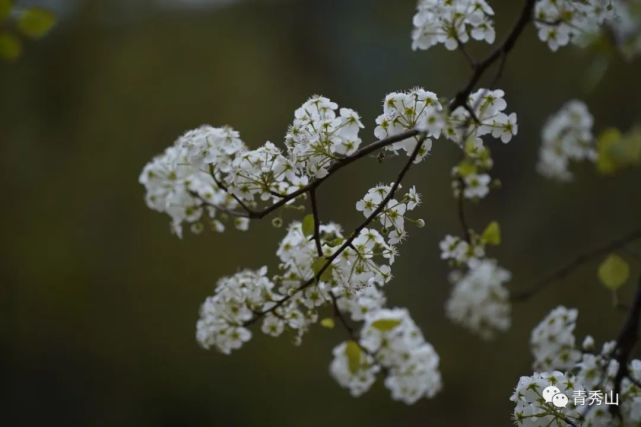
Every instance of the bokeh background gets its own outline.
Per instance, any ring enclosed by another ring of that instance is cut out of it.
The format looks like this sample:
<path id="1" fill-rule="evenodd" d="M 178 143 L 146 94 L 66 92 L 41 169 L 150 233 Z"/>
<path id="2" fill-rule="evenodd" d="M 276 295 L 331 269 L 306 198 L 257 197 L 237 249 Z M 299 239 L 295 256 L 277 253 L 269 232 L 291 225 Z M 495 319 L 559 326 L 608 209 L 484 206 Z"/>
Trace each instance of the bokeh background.
<path id="1" fill-rule="evenodd" d="M 359 111 L 368 127 L 362 134 L 369 141 L 385 93 L 419 85 L 449 97 L 467 80 L 469 72 L 461 56 L 438 47 L 426 52 L 411 52 L 409 35 L 415 0 L 184 1 L 176 0 L 33 1 L 58 11 L 59 23 L 44 40 L 29 45 L 17 64 L 0 64 L 0 382 L 0 424 L 15 426 L 47 425 L 62 426 L 509 426 L 512 407 L 508 399 L 519 376 L 530 372 L 529 331 L 548 311 L 560 303 L 580 308 L 578 337 L 591 332 L 599 341 L 614 338 L 625 315 L 611 307 L 610 294 L 596 281 L 596 262 L 587 265 L 526 302 L 513 305 L 513 329 L 486 344 L 445 319 L 443 305 L 450 291 L 446 264 L 439 260 L 438 241 L 447 233 L 460 232 L 448 175 L 460 152 L 445 141 L 436 143 L 431 157 L 408 176 L 425 197 L 419 212 L 429 226 L 412 232 L 395 266 L 396 279 L 387 287 L 390 305 L 406 306 L 441 356 L 444 392 L 410 407 L 393 401 L 380 383 L 364 396 L 354 399 L 327 374 L 333 346 L 344 338 L 343 331 L 314 328 L 297 348 L 286 338 L 257 337 L 231 357 L 200 349 L 193 338 L 199 305 L 212 292 L 216 279 L 244 267 L 275 266 L 275 249 L 284 230 L 272 227 L 269 220 L 252 225 L 250 233 L 187 235 L 181 241 L 169 233 L 168 218 L 146 209 L 137 179 L 142 166 L 186 130 L 204 123 L 235 126 L 249 146 L 281 141 L 296 107 L 316 92 Z M 613 55 L 601 80 L 592 78 L 601 61 L 595 52 L 566 48 L 553 55 L 529 27 L 510 58 L 502 81 L 511 110 L 519 113 L 520 134 L 508 145 L 493 144 L 496 166 L 493 174 L 502 180 L 503 188 L 469 210 L 470 223 L 479 230 L 495 218 L 503 225 L 503 245 L 490 253 L 514 273 L 510 289 L 525 289 L 534 280 L 581 252 L 641 226 L 641 171 L 629 169 L 613 177 L 599 176 L 592 165 L 578 166 L 575 183 L 557 184 L 536 175 L 535 165 L 541 126 L 548 115 L 573 96 L 585 100 L 596 117 L 596 131 L 615 125 L 625 130 L 641 120 L 640 62 L 625 62 Z M 372 185 L 395 176 L 401 160 L 379 163 L 370 158 L 333 177 L 320 193 L 321 215 L 352 228 L 359 220 L 353 204 Z M 517 15 L 520 2 L 494 0 L 500 40 Z M 489 47 L 475 44 L 472 51 L 480 56 Z M 633 287 L 629 283 L 620 296 L 627 299 Z"/>

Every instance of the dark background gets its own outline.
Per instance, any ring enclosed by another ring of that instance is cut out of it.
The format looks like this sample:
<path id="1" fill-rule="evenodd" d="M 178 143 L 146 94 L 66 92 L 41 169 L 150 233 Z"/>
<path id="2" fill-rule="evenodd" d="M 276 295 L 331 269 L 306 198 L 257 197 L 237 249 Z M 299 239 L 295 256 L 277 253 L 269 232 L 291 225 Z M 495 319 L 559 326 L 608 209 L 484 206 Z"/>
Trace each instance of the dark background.
<path id="1" fill-rule="evenodd" d="M 275 249 L 285 230 L 272 228 L 269 220 L 253 224 L 249 233 L 189 235 L 180 240 L 169 233 L 168 217 L 146 209 L 138 175 L 144 164 L 184 131 L 204 123 L 233 125 L 252 148 L 268 140 L 280 144 L 295 108 L 316 92 L 360 113 L 367 127 L 361 134 L 365 141 L 373 140 L 373 123 L 386 93 L 419 85 L 445 96 L 452 96 L 470 75 L 462 57 L 439 46 L 425 52 L 411 52 L 409 35 L 415 0 L 245 1 L 218 7 L 180 7 L 176 1 L 97 1 L 39 2 L 58 9 L 61 21 L 47 38 L 29 45 L 17 64 L 0 64 L 0 184 L 0 425 L 111 426 L 508 426 L 512 409 L 508 398 L 520 375 L 530 373 L 529 330 L 558 303 L 580 308 L 578 336 L 593 333 L 598 341 L 614 338 L 625 315 L 611 307 L 609 293 L 597 283 L 595 261 L 526 302 L 513 305 L 513 329 L 487 344 L 445 319 L 443 306 L 450 289 L 447 265 L 439 259 L 438 243 L 445 233 L 460 233 L 448 175 L 460 152 L 449 142 L 436 142 L 431 157 L 408 175 L 426 200 L 419 210 L 428 227 L 413 231 L 394 267 L 396 278 L 386 289 L 390 306 L 405 306 L 440 354 L 445 389 L 434 399 L 408 406 L 391 400 L 381 383 L 356 400 L 327 374 L 333 346 L 344 338 L 343 331 L 314 328 L 297 349 L 286 336 L 274 340 L 260 335 L 231 357 L 199 349 L 194 338 L 198 308 L 219 278 L 243 267 L 276 266 Z M 503 225 L 503 246 L 489 253 L 514 273 L 510 289 L 525 289 L 532 281 L 584 251 L 641 226 L 640 170 L 627 170 L 614 177 L 600 177 L 592 165 L 578 166 L 576 182 L 558 185 L 535 174 L 541 126 L 548 115 L 573 96 L 585 100 L 596 117 L 596 131 L 615 125 L 625 130 L 641 120 L 640 61 L 626 63 L 614 56 L 603 79 L 587 91 L 586 76 L 595 64 L 595 52 L 566 48 L 553 55 L 529 27 L 508 61 L 502 82 L 510 110 L 518 112 L 520 132 L 509 145 L 492 142 L 496 165 L 493 175 L 503 180 L 503 188 L 469 210 L 471 224 L 478 230 L 495 218 Z M 370 186 L 396 175 L 401 159 L 379 164 L 370 158 L 333 177 L 320 193 L 322 216 L 352 227 L 360 220 L 353 205 Z M 499 41 L 517 16 L 520 2 L 494 0 Z M 478 57 L 490 47 L 476 42 L 472 50 Z M 624 300 L 632 290 L 630 283 L 621 293 Z"/>

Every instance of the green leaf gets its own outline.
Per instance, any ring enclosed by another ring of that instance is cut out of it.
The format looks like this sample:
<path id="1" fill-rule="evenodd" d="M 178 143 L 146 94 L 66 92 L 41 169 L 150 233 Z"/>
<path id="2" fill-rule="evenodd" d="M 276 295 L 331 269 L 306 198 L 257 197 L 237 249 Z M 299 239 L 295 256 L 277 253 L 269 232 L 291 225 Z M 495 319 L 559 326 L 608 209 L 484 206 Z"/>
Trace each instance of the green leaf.
<path id="1" fill-rule="evenodd" d="M 618 129 L 612 128 L 602 131 L 597 140 L 597 169 L 600 173 L 607 174 L 611 174 L 626 167 L 641 163 L 641 130 L 637 129 L 632 130 L 626 134 L 622 134 Z"/>
<path id="2" fill-rule="evenodd" d="M 499 245 L 501 242 L 501 232 L 499 222 L 493 221 L 486 227 L 482 234 L 481 238 L 484 243 L 494 245 Z"/>
<path id="3" fill-rule="evenodd" d="M 476 173 L 477 169 L 475 165 L 471 162 L 466 160 L 463 160 L 463 161 L 459 163 L 457 167 L 458 173 L 461 177 L 465 177 L 470 175 Z"/>
<path id="4" fill-rule="evenodd" d="M 320 257 L 315 260 L 312 264 L 312 268 L 315 275 L 319 273 L 328 260 L 324 257 Z M 319 279 L 325 282 L 328 282 L 332 280 L 332 273 L 333 265 L 330 264 L 322 273 Z"/>
<path id="5" fill-rule="evenodd" d="M 401 320 L 397 319 L 381 319 L 374 321 L 372 324 L 373 327 L 383 332 L 386 332 L 391 330 L 398 326 L 401 322 Z"/>
<path id="6" fill-rule="evenodd" d="M 335 327 L 335 323 L 333 319 L 331 318 L 323 318 L 320 322 L 321 326 L 328 329 L 332 329 Z"/>
<path id="7" fill-rule="evenodd" d="M 0 0 L 0 21 L 2 21 L 9 17 L 10 14 L 13 6 L 13 4 L 12 0 Z"/>
<path id="8" fill-rule="evenodd" d="M 55 23 L 55 15 L 48 10 L 37 7 L 33 7 L 23 12 L 18 18 L 17 25 L 18 30 L 24 35 L 33 39 L 37 39 L 42 37 L 52 28 Z"/>
<path id="9" fill-rule="evenodd" d="M 621 134 L 619 130 L 614 128 L 609 128 L 602 132 L 597 139 L 597 169 L 600 173 L 607 174 L 614 173 L 617 169 L 618 161 L 612 156 L 611 152 L 613 148 L 621 139 Z"/>
<path id="10" fill-rule="evenodd" d="M 599 265 L 598 272 L 598 277 L 607 288 L 611 290 L 615 290 L 622 286 L 629 279 L 629 266 L 627 262 L 616 254 L 611 254 Z"/>
<path id="11" fill-rule="evenodd" d="M 22 44 L 20 40 L 15 36 L 9 33 L 0 33 L 0 58 L 9 61 L 13 61 L 17 59 L 20 55 L 22 51 Z"/>
<path id="12" fill-rule="evenodd" d="M 313 236 L 314 234 L 315 226 L 315 222 L 313 214 L 309 214 L 304 217 L 302 224 L 302 228 L 303 234 L 307 237 Z"/>
<path id="13" fill-rule="evenodd" d="M 351 341 L 347 341 L 345 351 L 348 361 L 348 367 L 351 373 L 354 374 L 360 370 L 361 364 L 361 359 L 362 351 L 358 344 L 354 341 L 350 340 Z"/>

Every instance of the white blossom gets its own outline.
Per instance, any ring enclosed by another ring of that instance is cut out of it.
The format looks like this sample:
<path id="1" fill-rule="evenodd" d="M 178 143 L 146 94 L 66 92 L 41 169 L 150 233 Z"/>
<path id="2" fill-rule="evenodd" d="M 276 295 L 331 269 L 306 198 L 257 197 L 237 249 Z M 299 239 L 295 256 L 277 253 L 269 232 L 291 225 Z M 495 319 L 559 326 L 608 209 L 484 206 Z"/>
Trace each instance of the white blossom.
<path id="1" fill-rule="evenodd" d="M 595 162 L 596 158 L 595 142 L 592 133 L 593 118 L 583 101 L 573 100 L 567 103 L 555 114 L 546 121 L 542 133 L 542 145 L 540 149 L 537 167 L 538 172 L 547 177 L 563 181 L 572 180 L 572 174 L 568 168 L 570 161 L 579 161 L 586 160 Z"/>
<path id="2" fill-rule="evenodd" d="M 411 187 L 409 191 L 398 199 L 392 198 L 388 201 L 377 216 L 383 232 L 387 232 L 388 243 L 392 245 L 400 243 L 406 236 L 405 224 L 406 216 L 420 204 L 420 196 L 416 191 L 415 187 Z M 361 200 L 356 203 L 356 210 L 362 212 L 365 217 L 371 216 L 378 208 L 390 192 L 392 188 L 392 184 L 388 185 L 378 185 L 370 189 Z M 418 220 L 411 220 L 415 222 Z"/>
<path id="3" fill-rule="evenodd" d="M 246 151 L 246 146 L 239 138 L 238 132 L 228 127 L 216 128 L 209 126 L 202 126 L 183 135 L 161 155 L 156 157 L 144 167 L 139 179 L 146 189 L 146 201 L 149 208 L 166 213 L 172 218 L 172 228 L 177 235 L 182 235 L 182 223 L 194 224 L 207 220 L 214 230 L 221 231 L 225 228 L 219 218 L 221 211 L 238 209 L 238 203 L 217 184 L 210 172 L 209 167 L 214 167 L 215 173 L 222 176 L 232 171 L 232 164 L 237 155 Z M 247 229 L 247 222 L 238 224 L 240 229 Z"/>
<path id="4" fill-rule="evenodd" d="M 587 351 L 581 352 L 575 347 L 572 333 L 577 314 L 576 310 L 559 307 L 549 314 L 546 318 L 535 330 L 540 342 L 545 342 L 544 346 L 559 349 L 561 353 L 571 357 L 547 358 L 545 364 L 549 370 L 545 372 L 536 372 L 531 376 L 522 376 L 511 399 L 515 403 L 514 420 L 517 426 L 544 426 L 553 425 L 566 426 L 568 419 L 576 425 L 596 427 L 615 427 L 621 425 L 637 425 L 641 420 L 641 389 L 626 377 L 621 380 L 618 399 L 621 422 L 613 416 L 605 402 L 590 401 L 590 390 L 600 390 L 604 395 L 615 390 L 615 380 L 620 368 L 618 361 L 613 357 L 617 342 L 612 341 L 604 343 L 600 352 L 594 352 L 594 338 L 587 336 L 581 346 Z M 548 401 L 551 396 L 544 396 L 543 390 L 550 385 L 558 388 L 551 392 L 563 393 L 568 399 L 565 408 Z M 641 375 L 641 361 L 634 359 L 627 364 L 627 373 L 631 378 L 638 379 Z M 540 356 L 535 353 L 535 368 Z M 553 366 L 564 366 L 557 369 Z M 550 344 L 556 340 L 560 342 Z"/>
<path id="5" fill-rule="evenodd" d="M 367 316 L 361 332 L 360 344 L 368 351 L 375 356 L 377 361 L 386 368 L 387 374 L 385 385 L 390 391 L 393 399 L 402 401 L 408 404 L 412 404 L 422 397 L 433 397 L 441 388 L 441 376 L 438 370 L 439 358 L 431 344 L 425 341 L 422 334 L 410 317 L 406 309 L 382 309 Z"/>
<path id="6" fill-rule="evenodd" d="M 612 0 L 538 0 L 535 6 L 535 21 L 538 31 L 538 36 L 541 41 L 546 42 L 551 50 L 555 51 L 560 47 L 564 46 L 571 42 L 582 46 L 586 44 L 590 37 L 597 33 L 603 23 L 613 18 L 613 11 Z"/>
<path id="7" fill-rule="evenodd" d="M 503 284 L 510 280 L 511 275 L 508 271 L 498 266 L 495 260 L 486 260 L 471 262 L 470 269 L 463 277 L 456 281 L 452 294 L 446 304 L 446 310 L 449 318 L 478 334 L 483 338 L 488 339 L 493 338 L 497 332 L 506 331 L 510 325 L 510 312 L 509 293 Z"/>
<path id="8" fill-rule="evenodd" d="M 374 133 L 377 138 L 382 139 L 400 134 L 410 130 L 419 130 L 425 133 L 427 137 L 438 138 L 444 123 L 443 108 L 436 95 L 421 88 L 416 88 L 406 92 L 394 92 L 387 95 L 383 105 L 383 113 L 376 118 L 376 127 Z M 422 137 L 414 136 L 388 146 L 384 149 L 396 154 L 404 150 L 409 157 Z M 431 149 L 432 143 L 431 139 L 427 138 L 423 143 L 415 161 L 417 163 L 425 157 Z"/>
<path id="9" fill-rule="evenodd" d="M 313 96 L 295 111 L 295 118 L 289 129 L 285 140 L 290 158 L 307 176 L 320 178 L 326 175 L 330 166 L 339 158 L 353 154 L 359 147 L 361 140 L 358 135 L 359 131 L 363 126 L 357 113 L 353 110 L 346 108 L 338 109 L 338 105 L 327 98 L 320 96 Z"/>
<path id="10" fill-rule="evenodd" d="M 330 373 L 342 387 L 349 389 L 351 394 L 356 397 L 361 395 L 370 389 L 376 379 L 376 375 L 380 370 L 380 365 L 377 364 L 372 357 L 358 348 L 356 343 L 352 342 L 346 343 L 344 342 L 334 348 L 333 352 L 334 358 L 330 366 Z M 354 351 L 356 355 L 350 355 L 348 351 Z M 350 360 L 350 356 L 356 360 Z"/>
<path id="11" fill-rule="evenodd" d="M 575 390 L 583 390 L 573 376 L 565 374 L 559 371 L 552 371 L 548 372 L 536 372 L 530 376 L 522 376 L 519 380 L 515 390 L 510 399 L 515 405 L 513 418 L 516 425 L 526 427 L 541 427 L 556 426 L 563 427 L 568 425 L 564 420 L 569 420 L 576 425 L 583 425 L 577 421 L 581 419 L 581 408 L 574 406 L 574 401 L 570 398 Z M 558 407 L 544 397 L 543 390 L 551 385 L 557 388 L 560 394 L 565 395 L 569 399 L 566 407 Z"/>
<path id="12" fill-rule="evenodd" d="M 531 347 L 534 358 L 533 369 L 540 370 L 567 369 L 573 366 L 580 357 L 580 353 L 575 347 L 575 341 L 574 330 L 578 314 L 577 310 L 559 306 L 550 312 L 531 333 Z"/>
<path id="13" fill-rule="evenodd" d="M 244 324 L 252 318 L 254 312 L 264 310 L 281 297 L 273 291 L 274 285 L 270 279 L 266 277 L 267 267 L 255 271 L 244 270 L 232 276 L 222 278 L 218 281 L 214 295 L 206 299 L 200 310 L 200 318 L 197 323 L 197 339 L 202 346 L 207 349 L 214 347 L 226 354 L 241 347 L 243 343 L 251 339 L 251 333 Z"/>
<path id="14" fill-rule="evenodd" d="M 471 264 L 477 261 L 485 255 L 485 249 L 481 239 L 473 239 L 471 243 L 458 237 L 450 235 L 446 235 L 439 245 L 441 250 L 441 259 L 448 260 L 452 260 L 456 265 Z"/>
<path id="15" fill-rule="evenodd" d="M 446 1 L 434 0 L 420 0 L 417 7 L 417 11 L 413 19 L 414 28 L 412 34 L 412 49 L 427 49 L 442 42 L 448 50 L 454 50 L 462 43 L 466 43 L 470 38 L 485 41 L 491 44 L 495 39 L 495 33 L 493 19 L 494 11 L 485 0 L 450 0 Z"/>
<path id="16" fill-rule="evenodd" d="M 449 139 L 462 146 L 469 141 L 473 141 L 478 146 L 483 145 L 482 136 L 489 135 L 496 139 L 500 139 L 504 143 L 508 143 L 518 132 L 518 126 L 516 113 L 506 113 L 507 104 L 504 91 L 499 89 L 492 90 L 483 88 L 472 93 L 466 101 L 467 107 L 459 106 L 448 116 L 444 131 L 445 136 Z"/>

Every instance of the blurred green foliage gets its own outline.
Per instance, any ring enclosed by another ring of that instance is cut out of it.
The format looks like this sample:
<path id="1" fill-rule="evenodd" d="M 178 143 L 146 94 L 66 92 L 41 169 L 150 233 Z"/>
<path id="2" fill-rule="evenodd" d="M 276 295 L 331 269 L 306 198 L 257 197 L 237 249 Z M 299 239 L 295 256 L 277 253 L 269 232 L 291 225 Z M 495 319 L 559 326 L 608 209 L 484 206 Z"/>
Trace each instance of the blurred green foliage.
<path id="1" fill-rule="evenodd" d="M 272 228 L 270 219 L 252 224 L 250 233 L 207 234 L 177 239 L 169 233 L 168 218 L 147 210 L 137 178 L 142 166 L 184 131 L 204 123 L 233 125 L 250 146 L 282 140 L 295 108 L 315 92 L 359 111 L 368 127 L 361 133 L 367 142 L 385 93 L 418 85 L 450 97 L 469 76 L 464 58 L 443 49 L 411 52 L 409 34 L 415 0 L 244 1 L 221 9 L 164 9 L 151 2 L 89 0 L 76 2 L 78 9 L 62 17 L 56 31 L 30 47 L 16 64 L 0 64 L 0 168 L 4 192 L 0 220 L 0 355 L 3 425 L 188 426 L 430 426 L 511 425 L 509 396 L 519 376 L 530 372 L 529 331 L 551 308 L 561 303 L 580 308 L 577 336 L 592 333 L 597 340 L 613 339 L 625 315 L 609 306 L 609 291 L 598 283 L 596 261 L 527 302 L 514 305 L 512 330 L 487 344 L 444 319 L 443 304 L 450 290 L 446 265 L 439 258 L 438 243 L 444 234 L 460 232 L 450 185 L 450 168 L 461 159 L 456 146 L 436 142 L 431 157 L 407 177 L 425 197 L 419 212 L 428 226 L 413 230 L 395 265 L 395 277 L 387 289 L 390 306 L 406 306 L 440 355 L 445 388 L 439 396 L 410 407 L 391 401 L 382 384 L 355 400 L 327 374 L 333 346 L 345 338 L 342 329 L 313 328 L 298 348 L 285 338 L 258 337 L 231 357 L 199 349 L 193 336 L 200 303 L 212 292 L 216 279 L 244 267 L 275 266 L 274 250 L 285 229 Z M 579 166 L 574 183 L 558 184 L 537 176 L 535 166 L 543 121 L 568 98 L 584 98 L 596 118 L 596 129 L 629 129 L 641 119 L 640 63 L 613 58 L 604 76 L 591 92 L 583 92 L 581 77 L 594 58 L 572 47 L 552 54 L 528 29 L 507 61 L 502 83 L 511 109 L 519 113 L 519 135 L 509 145 L 493 144 L 494 175 L 504 183 L 502 189 L 469 210 L 470 225 L 479 231 L 494 219 L 501 224 L 502 246 L 490 250 L 513 274 L 511 289 L 527 289 L 532 281 L 579 253 L 640 226 L 639 168 L 627 168 L 612 176 L 600 176 L 588 165 Z M 322 218 L 353 227 L 359 219 L 353 205 L 371 185 L 394 178 L 401 161 L 365 159 L 329 180 L 318 196 Z M 499 38 L 508 30 L 520 4 L 495 0 Z M 470 52 L 479 57 L 489 47 L 475 43 Z M 631 286 L 619 290 L 622 302 L 630 296 Z M 284 224 L 303 213 L 286 212 Z M 631 264 L 630 276 L 638 277 L 639 267 Z"/>
<path id="2" fill-rule="evenodd" d="M 20 56 L 22 52 L 23 44 L 18 34 L 31 39 L 39 39 L 48 33 L 55 23 L 56 19 L 54 14 L 50 11 L 36 6 L 20 9 L 15 8 L 12 0 L 0 0 L 0 59 L 11 62 L 17 60 Z M 14 9 L 16 18 L 12 19 Z"/>

